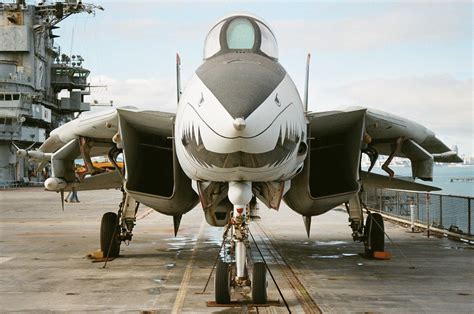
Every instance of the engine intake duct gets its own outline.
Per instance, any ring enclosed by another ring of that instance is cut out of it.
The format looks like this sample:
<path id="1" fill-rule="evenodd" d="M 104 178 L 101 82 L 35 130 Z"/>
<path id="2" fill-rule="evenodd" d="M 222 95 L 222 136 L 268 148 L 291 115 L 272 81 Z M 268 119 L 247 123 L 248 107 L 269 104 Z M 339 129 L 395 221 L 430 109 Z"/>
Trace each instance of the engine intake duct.
<path id="1" fill-rule="evenodd" d="M 309 149 L 308 156 L 305 161 L 303 171 L 292 180 L 290 189 L 284 197 L 285 202 L 293 209 L 304 216 L 311 216 L 320 214 L 340 204 L 349 200 L 351 196 L 359 191 L 358 179 L 362 137 L 364 129 L 364 120 L 365 110 L 356 110 L 348 112 L 331 112 L 315 114 L 310 117 L 310 123 L 308 133 L 312 139 L 309 143 Z"/>
<path id="2" fill-rule="evenodd" d="M 125 188 L 136 200 L 165 214 L 172 215 L 182 214 L 193 208 L 198 203 L 198 198 L 191 186 L 191 181 L 183 172 L 176 157 L 172 135 L 173 126 L 172 117 L 164 113 L 153 111 L 140 111 L 136 108 L 137 113 L 131 114 L 132 109 L 119 110 L 119 127 L 123 150 L 126 171 L 125 182 Z"/>
<path id="3" fill-rule="evenodd" d="M 126 169 L 127 179 L 126 186 L 128 190 L 138 191 L 146 194 L 159 195 L 165 197 L 171 197 L 173 193 L 174 182 L 173 171 L 173 145 L 171 139 L 159 135 L 152 129 L 143 128 L 142 126 L 125 122 L 121 124 L 121 129 L 124 151 L 126 162 Z"/>

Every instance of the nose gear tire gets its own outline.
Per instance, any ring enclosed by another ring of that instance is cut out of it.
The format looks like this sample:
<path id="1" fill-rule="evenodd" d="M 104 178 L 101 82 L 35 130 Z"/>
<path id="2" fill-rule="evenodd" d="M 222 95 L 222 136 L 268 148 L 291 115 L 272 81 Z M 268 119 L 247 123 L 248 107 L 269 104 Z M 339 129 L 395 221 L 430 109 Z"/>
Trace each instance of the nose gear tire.
<path id="1" fill-rule="evenodd" d="M 267 273 L 266 265 L 262 262 L 258 262 L 253 265 L 252 291 L 252 299 L 254 304 L 263 304 L 267 303 L 267 288 L 266 271 Z"/>
<path id="2" fill-rule="evenodd" d="M 230 303 L 230 290 L 231 292 L 230 283 L 230 269 L 229 264 L 221 260 L 218 260 L 215 271 L 215 280 L 214 284 L 215 292 L 215 299 L 216 303 L 221 304 L 226 304 Z"/>

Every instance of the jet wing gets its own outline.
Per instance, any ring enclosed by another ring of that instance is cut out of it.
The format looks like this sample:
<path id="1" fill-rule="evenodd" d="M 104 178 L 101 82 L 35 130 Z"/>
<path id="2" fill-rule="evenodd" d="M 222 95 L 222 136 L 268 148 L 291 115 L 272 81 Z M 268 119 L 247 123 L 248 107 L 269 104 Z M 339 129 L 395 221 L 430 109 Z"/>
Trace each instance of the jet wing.
<path id="1" fill-rule="evenodd" d="M 51 161 L 52 176 L 64 179 L 67 183 L 66 191 L 74 187 L 78 190 L 87 190 L 117 188 L 121 187 L 123 179 L 118 171 L 99 173 L 94 172 L 77 182 L 74 173 L 74 159 L 83 158 L 87 168 L 87 163 L 92 164 L 90 158 L 96 156 L 107 156 L 111 149 L 123 146 L 122 139 L 122 132 L 120 123 L 127 124 L 127 128 L 140 129 L 140 132 L 145 132 L 147 127 L 152 126 L 154 136 L 166 139 L 171 138 L 173 130 L 174 113 L 138 109 L 134 107 L 125 107 L 116 109 L 87 113 L 67 123 L 52 131 L 49 138 L 36 151 L 19 151 L 18 154 L 40 161 L 41 167 Z"/>
<path id="2" fill-rule="evenodd" d="M 63 191 L 71 191 L 74 186 L 76 191 L 94 190 L 105 189 L 119 189 L 122 185 L 122 179 L 121 175 L 119 171 L 110 171 L 86 177 L 80 182 L 69 185 Z"/>
<path id="3" fill-rule="evenodd" d="M 113 138 L 119 131 L 119 114 L 139 124 L 144 121 L 148 121 L 153 120 L 153 123 L 158 127 L 163 136 L 172 136 L 173 122 L 175 114 L 166 112 L 139 109 L 134 107 L 122 107 L 122 108 L 86 113 L 76 119 L 65 124 L 52 131 L 48 139 L 40 146 L 39 151 L 46 153 L 53 153 L 71 141 L 80 137 L 96 139 L 96 146 L 106 146 L 105 150 L 97 147 L 91 152 L 91 156 L 100 156 L 107 153 L 113 142 Z M 98 145 L 98 143 L 107 143 L 110 145 Z"/>
<path id="4" fill-rule="evenodd" d="M 360 178 L 365 186 L 369 186 L 377 188 L 383 188 L 399 190 L 418 191 L 425 192 L 440 191 L 440 188 L 428 185 L 417 183 L 412 180 L 403 179 L 395 177 L 391 178 L 387 176 L 374 173 L 369 173 L 361 170 Z"/>
<path id="5" fill-rule="evenodd" d="M 431 156 L 435 162 L 455 163 L 464 161 L 458 156 L 456 152 L 452 151 L 440 140 L 436 137 L 434 132 L 414 121 L 382 111 L 367 108 L 365 120 L 366 132 L 370 136 L 372 141 L 371 145 L 378 150 L 381 155 L 389 155 L 393 152 L 391 146 L 398 138 L 402 138 L 405 143 L 399 151 L 395 152 L 395 156 L 413 159 L 420 159 L 420 156 L 425 155 Z"/>
<path id="6" fill-rule="evenodd" d="M 347 127 L 347 123 L 351 123 L 355 114 L 363 111 L 363 133 L 360 150 L 369 155 L 373 164 L 380 154 L 389 156 L 384 168 L 389 174 L 394 175 L 389 166 L 392 157 L 400 157 L 410 159 L 412 166 L 412 177 L 431 181 L 434 162 L 442 162 L 446 163 L 463 162 L 457 153 L 451 150 L 440 140 L 436 136 L 434 132 L 414 121 L 385 112 L 368 108 L 352 107 L 345 110 L 314 113 L 310 113 L 308 117 L 311 130 L 311 137 L 320 142 L 327 134 L 333 134 L 328 140 L 337 140 L 337 129 L 342 137 Z"/>

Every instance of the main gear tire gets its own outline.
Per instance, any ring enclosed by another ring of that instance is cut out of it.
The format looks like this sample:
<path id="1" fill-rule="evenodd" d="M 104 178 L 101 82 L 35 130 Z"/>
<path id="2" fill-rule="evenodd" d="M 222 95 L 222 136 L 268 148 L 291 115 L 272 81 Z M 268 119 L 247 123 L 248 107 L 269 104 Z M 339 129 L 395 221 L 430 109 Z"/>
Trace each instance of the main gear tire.
<path id="1" fill-rule="evenodd" d="M 120 236 L 120 228 L 118 224 L 118 217 L 116 213 L 108 212 L 103 215 L 101 222 L 100 237 L 100 243 L 101 249 L 105 257 L 118 257 L 120 253 L 120 243 L 121 245 Z"/>
<path id="2" fill-rule="evenodd" d="M 364 225 L 365 243 L 364 241 L 365 247 L 365 253 L 366 257 L 372 258 L 375 251 L 381 252 L 385 251 L 384 250 L 385 236 L 384 229 L 384 223 L 383 218 L 380 214 L 376 213 L 369 213 L 367 217 L 365 227 Z"/>

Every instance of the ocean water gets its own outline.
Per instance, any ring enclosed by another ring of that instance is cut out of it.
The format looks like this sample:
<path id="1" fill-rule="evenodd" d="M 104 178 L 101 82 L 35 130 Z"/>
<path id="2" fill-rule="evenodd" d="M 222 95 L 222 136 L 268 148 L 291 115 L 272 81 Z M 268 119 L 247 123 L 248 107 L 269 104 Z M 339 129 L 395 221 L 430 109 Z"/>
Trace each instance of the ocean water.
<path id="1" fill-rule="evenodd" d="M 433 182 L 418 180 L 415 181 L 423 184 L 432 185 L 440 188 L 443 190 L 435 193 L 459 196 L 467 196 L 474 197 L 474 181 L 455 181 L 451 182 L 451 179 L 456 178 L 461 179 L 474 178 L 474 165 L 463 165 L 457 166 L 435 166 L 433 172 Z M 401 166 L 390 166 L 390 168 L 394 170 L 396 176 L 402 176 L 411 177 L 411 167 Z M 373 172 L 381 174 L 387 174 L 380 168 L 374 167 Z"/>

